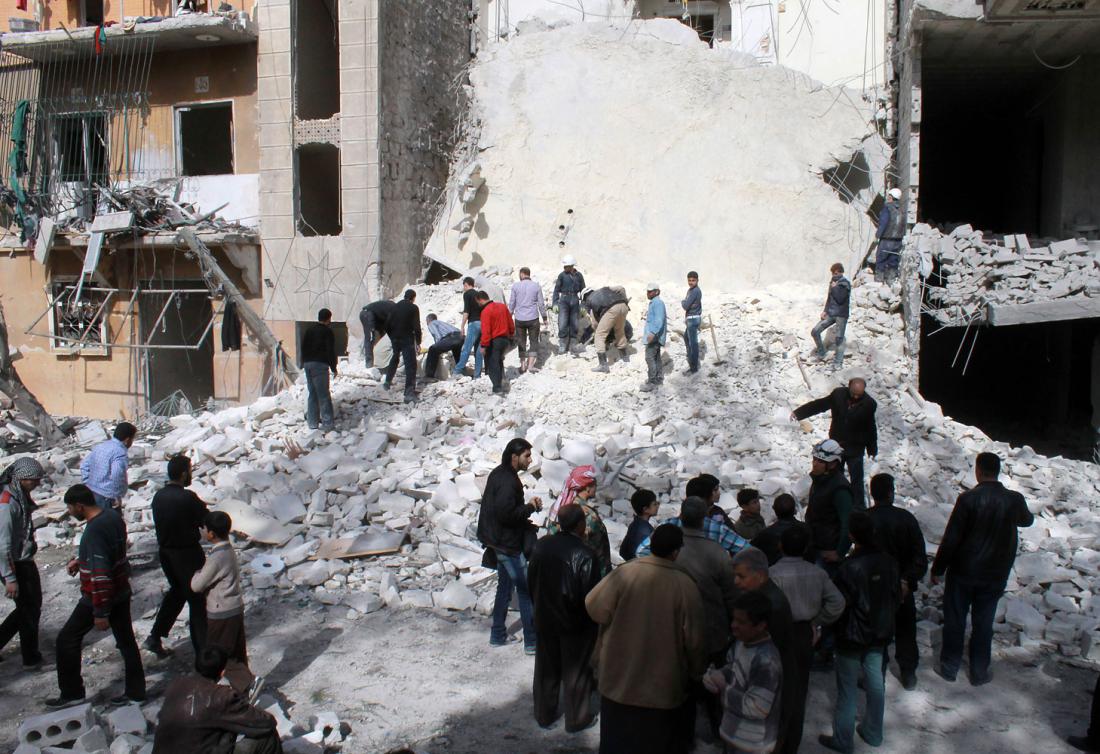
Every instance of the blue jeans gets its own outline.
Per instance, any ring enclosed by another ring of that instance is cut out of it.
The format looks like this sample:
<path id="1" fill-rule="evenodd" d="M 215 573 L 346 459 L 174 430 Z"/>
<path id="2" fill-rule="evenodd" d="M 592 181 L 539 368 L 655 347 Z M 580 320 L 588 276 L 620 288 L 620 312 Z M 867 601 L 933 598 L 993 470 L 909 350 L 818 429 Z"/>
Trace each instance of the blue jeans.
<path id="1" fill-rule="evenodd" d="M 817 348 L 819 358 L 825 359 L 826 351 L 821 335 L 824 331 L 835 324 L 836 325 L 835 362 L 838 367 L 842 364 L 845 347 L 845 336 L 847 317 L 840 317 L 828 316 L 812 328 L 811 335 Z"/>
<path id="2" fill-rule="evenodd" d="M 471 354 L 473 352 L 475 360 L 475 378 L 480 378 L 483 366 L 483 354 L 480 346 L 481 334 L 481 321 L 467 322 L 466 333 L 458 361 L 453 371 L 454 376 L 462 373 Z"/>
<path id="3" fill-rule="evenodd" d="M 687 358 L 689 369 L 693 372 L 698 371 L 699 367 L 699 332 L 701 321 L 701 317 L 697 316 L 686 317 L 685 324 L 685 340 L 687 352 Z"/>
<path id="4" fill-rule="evenodd" d="M 581 332 L 579 323 L 580 309 L 580 300 L 575 294 L 560 295 L 558 302 L 558 341 L 579 340 Z"/>
<path id="5" fill-rule="evenodd" d="M 320 424 L 326 428 L 331 428 L 334 422 L 333 407 L 329 390 L 329 380 L 330 368 L 328 364 L 316 362 L 307 362 L 302 366 L 306 376 L 307 392 L 306 418 L 308 426 L 312 429 L 317 429 L 320 417 Z"/>
<path id="6" fill-rule="evenodd" d="M 98 507 L 103 508 L 109 508 L 114 507 L 117 501 L 115 499 L 106 497 L 95 492 L 92 493 Z"/>
<path id="7" fill-rule="evenodd" d="M 533 607 L 528 589 L 527 576 L 527 561 L 522 553 L 511 556 L 496 550 L 498 582 L 493 611 L 490 643 L 503 644 L 507 641 L 506 620 L 513 588 L 517 594 L 524 636 L 525 647 L 534 648 L 536 641 L 536 635 L 533 623 Z"/>
<path id="8" fill-rule="evenodd" d="M 961 665 L 967 612 L 971 615 L 971 634 L 969 648 L 969 669 L 971 681 L 988 678 L 991 661 L 991 644 L 993 636 L 993 624 L 998 602 L 1004 591 L 1005 585 L 1004 581 L 993 583 L 954 577 L 948 572 L 943 599 L 944 609 L 944 619 L 940 662 L 943 672 L 949 676 L 957 673 Z"/>
<path id="9" fill-rule="evenodd" d="M 835 669 L 837 685 L 837 697 L 833 723 L 833 739 L 840 748 L 848 752 L 853 751 L 858 689 L 857 685 L 861 672 L 867 695 L 866 709 L 860 725 L 860 735 L 873 746 L 881 745 L 883 738 L 883 723 L 885 703 L 885 680 L 882 672 L 883 662 L 883 647 L 875 647 L 863 650 L 838 650 L 835 656 Z"/>

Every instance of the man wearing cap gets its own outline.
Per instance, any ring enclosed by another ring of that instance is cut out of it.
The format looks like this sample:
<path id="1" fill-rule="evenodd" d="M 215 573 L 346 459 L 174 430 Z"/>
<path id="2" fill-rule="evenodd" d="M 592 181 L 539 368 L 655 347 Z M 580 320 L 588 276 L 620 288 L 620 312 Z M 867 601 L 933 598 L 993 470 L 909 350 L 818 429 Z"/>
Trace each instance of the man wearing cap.
<path id="1" fill-rule="evenodd" d="M 14 609 L 0 625 L 0 650 L 18 633 L 24 667 L 36 667 L 43 661 L 39 649 L 39 624 L 42 602 L 42 594 L 39 573 L 33 558 L 37 551 L 32 516 L 36 506 L 31 495 L 45 475 L 43 467 L 34 458 L 24 457 L 17 460 L 0 475 L 0 576 L 3 583 L 6 597 L 14 601 Z"/>
<path id="2" fill-rule="evenodd" d="M 876 236 L 878 242 L 875 269 L 875 280 L 889 284 L 897 278 L 900 264 L 900 257 L 906 222 L 900 206 L 901 190 L 895 187 L 889 190 L 886 202 L 879 214 Z"/>
<path id="3" fill-rule="evenodd" d="M 843 472 L 843 449 L 835 440 L 829 439 L 815 445 L 812 452 L 811 485 L 808 497 L 805 519 L 811 534 L 811 547 L 816 551 L 819 562 L 832 576 L 849 547 L 848 520 L 853 508 L 853 496 L 849 482 Z"/>
<path id="4" fill-rule="evenodd" d="M 641 388 L 643 392 L 654 391 L 663 381 L 661 352 L 667 336 L 667 317 L 665 304 L 660 297 L 660 288 L 656 282 L 647 284 L 647 297 L 649 301 L 645 316 L 644 340 L 645 344 L 645 355 L 648 378 Z"/>
<path id="5" fill-rule="evenodd" d="M 811 336 L 815 342 L 817 357 L 824 362 L 826 356 L 826 349 L 821 335 L 829 328 L 835 325 L 834 366 L 839 369 L 843 366 L 846 326 L 850 311 L 851 284 L 844 275 L 844 266 L 838 262 L 830 266 L 831 278 L 826 300 L 819 322 L 811 329 Z"/>
<path id="6" fill-rule="evenodd" d="M 552 307 L 558 316 L 559 355 L 567 353 L 573 340 L 579 340 L 580 334 L 579 318 L 580 314 L 580 293 L 586 286 L 583 275 L 575 267 L 576 261 L 570 254 L 562 258 L 563 270 L 556 279 L 552 297 Z"/>
<path id="7" fill-rule="evenodd" d="M 687 352 L 688 368 L 684 374 L 693 374 L 699 372 L 699 331 L 701 323 L 702 307 L 702 295 L 701 290 L 698 286 L 698 272 L 690 271 L 687 276 L 688 291 L 681 303 L 685 313 L 685 341 Z"/>

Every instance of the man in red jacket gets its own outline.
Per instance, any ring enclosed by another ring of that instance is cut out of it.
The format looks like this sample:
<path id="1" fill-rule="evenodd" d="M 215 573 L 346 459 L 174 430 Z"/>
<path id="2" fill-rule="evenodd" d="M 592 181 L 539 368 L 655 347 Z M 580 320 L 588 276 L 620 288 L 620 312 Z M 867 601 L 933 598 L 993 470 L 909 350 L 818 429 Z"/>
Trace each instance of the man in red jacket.
<path id="1" fill-rule="evenodd" d="M 504 372 L 503 359 L 511 344 L 515 331 L 513 319 L 507 306 L 503 303 L 490 301 L 489 293 L 480 290 L 475 298 L 482 307 L 481 316 L 481 346 L 484 350 L 486 368 L 491 380 L 493 393 L 501 395 L 504 391 L 503 382 Z"/>

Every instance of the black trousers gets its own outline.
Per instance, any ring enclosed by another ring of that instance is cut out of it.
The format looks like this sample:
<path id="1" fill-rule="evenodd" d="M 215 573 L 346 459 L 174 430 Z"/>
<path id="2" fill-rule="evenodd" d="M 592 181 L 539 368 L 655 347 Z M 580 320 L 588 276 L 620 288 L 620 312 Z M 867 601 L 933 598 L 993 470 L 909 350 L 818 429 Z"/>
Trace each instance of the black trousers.
<path id="1" fill-rule="evenodd" d="M 251 738 L 244 738 L 234 744 L 233 754 L 282 754 L 283 750 L 279 736 L 275 730 L 270 733 L 261 737 Z"/>
<path id="2" fill-rule="evenodd" d="M 364 334 L 365 367 L 370 368 L 374 366 L 374 356 L 373 352 L 374 346 L 378 338 L 377 324 L 374 314 L 370 310 L 362 309 L 359 316 Z"/>
<path id="3" fill-rule="evenodd" d="M 459 332 L 447 334 L 428 349 L 425 365 L 425 378 L 435 378 L 440 356 L 447 351 L 452 352 L 456 365 L 460 359 L 464 336 Z"/>
<path id="4" fill-rule="evenodd" d="M 812 623 L 808 621 L 792 622 L 792 653 L 794 657 L 794 671 L 791 678 L 784 677 L 782 685 L 790 691 L 785 696 L 789 703 L 788 723 L 785 730 L 779 733 L 783 744 L 776 749 L 776 753 L 797 754 L 802 740 L 806 702 L 808 693 L 810 672 L 814 652 Z"/>
<path id="5" fill-rule="evenodd" d="M 689 697 L 682 706 L 672 709 L 653 709 L 621 704 L 602 695 L 600 713 L 600 739 L 599 754 L 688 754 L 693 744 L 694 730 L 695 700 Z"/>
<path id="6" fill-rule="evenodd" d="M 1100 675 L 1098 675 L 1092 698 L 1090 724 L 1087 733 L 1087 738 L 1096 745 L 1100 745 Z"/>
<path id="7" fill-rule="evenodd" d="M 400 338 L 394 339 L 391 335 L 392 357 L 386 369 L 385 378 L 387 383 L 392 384 L 397 368 L 399 360 L 404 360 L 405 384 L 405 395 L 415 394 L 417 366 L 416 345 L 413 338 Z"/>
<path id="8" fill-rule="evenodd" d="M 205 559 L 201 546 L 196 545 L 188 548 L 161 548 L 159 554 L 161 565 L 169 585 L 169 589 L 165 594 L 151 630 L 151 635 L 160 638 L 167 637 L 172 626 L 186 603 L 189 609 L 190 635 L 192 644 L 197 654 L 205 643 L 206 627 L 205 595 L 194 593 L 190 587 L 191 578 L 203 566 Z"/>
<path id="9" fill-rule="evenodd" d="M 919 662 L 919 652 L 917 644 L 916 629 L 917 618 L 914 594 L 911 590 L 906 599 L 902 600 L 896 613 L 894 642 L 895 648 L 895 655 L 899 668 L 903 673 L 908 671 L 915 672 Z M 890 659 L 888 644 L 884 649 L 883 658 L 883 671 L 885 675 Z"/>
<path id="10" fill-rule="evenodd" d="M 42 591 L 39 573 L 34 560 L 14 561 L 14 570 L 19 593 L 14 602 L 14 608 L 0 626 L 0 648 L 3 648 L 18 632 L 23 664 L 31 664 L 38 662 L 41 658 L 39 647 L 39 625 L 42 602 Z"/>
<path id="11" fill-rule="evenodd" d="M 90 598 L 82 596 L 69 618 L 57 636 L 56 647 L 57 674 L 60 693 L 63 698 L 79 698 L 86 694 L 81 672 L 81 650 L 84 636 L 94 628 L 93 608 Z M 143 699 L 146 694 L 145 678 L 139 649 L 133 631 L 131 619 L 131 597 L 127 595 L 115 602 L 110 611 L 108 620 L 118 648 L 123 657 L 125 668 L 125 694 L 136 699 Z"/>
<path id="12" fill-rule="evenodd" d="M 575 732 L 588 726 L 595 718 L 597 710 L 592 708 L 592 697 L 595 681 L 590 662 L 597 638 L 597 627 L 583 633 L 560 633 L 551 626 L 537 626 L 537 636 L 533 688 L 534 712 L 537 723 L 545 727 L 553 724 L 564 711 L 566 732 Z"/>
<path id="13" fill-rule="evenodd" d="M 853 510 L 867 510 L 864 485 L 864 456 L 866 451 L 863 446 L 845 450 L 844 460 L 848 473 L 853 499 Z"/>
<path id="14" fill-rule="evenodd" d="M 502 389 L 504 373 L 504 357 L 510 344 L 509 337 L 499 336 L 491 340 L 486 352 L 486 370 L 489 375 L 494 391 Z"/>

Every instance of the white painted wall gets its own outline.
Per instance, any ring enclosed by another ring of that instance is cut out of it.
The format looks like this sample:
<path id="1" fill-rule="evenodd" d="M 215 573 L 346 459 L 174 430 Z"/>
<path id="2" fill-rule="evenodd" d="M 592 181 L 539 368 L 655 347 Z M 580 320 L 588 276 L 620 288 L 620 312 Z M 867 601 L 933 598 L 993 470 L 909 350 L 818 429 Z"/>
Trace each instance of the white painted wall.
<path id="1" fill-rule="evenodd" d="M 245 174 L 187 177 L 182 179 L 181 202 L 194 205 L 200 214 L 217 210 L 218 218 L 258 228 L 260 215 L 259 190 L 259 174 Z M 227 205 L 219 209 L 223 204 Z"/>
<path id="2" fill-rule="evenodd" d="M 845 86 L 862 90 L 885 89 L 885 48 L 886 0 L 765 0 L 771 3 L 775 23 L 777 62 L 830 86 Z M 757 4 L 762 0 L 734 0 L 734 18 L 736 22 L 738 4 Z"/>

